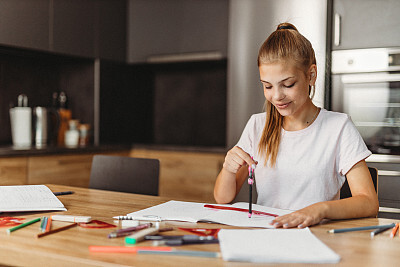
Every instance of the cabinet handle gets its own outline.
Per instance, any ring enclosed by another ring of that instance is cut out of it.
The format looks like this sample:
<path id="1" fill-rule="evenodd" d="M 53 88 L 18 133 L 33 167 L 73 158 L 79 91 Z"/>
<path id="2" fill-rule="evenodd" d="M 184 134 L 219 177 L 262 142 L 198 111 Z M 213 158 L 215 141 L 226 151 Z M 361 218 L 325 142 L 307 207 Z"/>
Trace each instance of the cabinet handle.
<path id="1" fill-rule="evenodd" d="M 335 46 L 339 46 L 340 44 L 340 36 L 341 30 L 340 32 L 341 26 L 341 16 L 337 13 L 335 13 L 334 18 L 334 44 Z"/>
<path id="2" fill-rule="evenodd" d="M 398 171 L 390 171 L 382 170 L 378 170 L 378 177 L 379 175 L 386 176 L 400 176 L 400 172 Z"/>

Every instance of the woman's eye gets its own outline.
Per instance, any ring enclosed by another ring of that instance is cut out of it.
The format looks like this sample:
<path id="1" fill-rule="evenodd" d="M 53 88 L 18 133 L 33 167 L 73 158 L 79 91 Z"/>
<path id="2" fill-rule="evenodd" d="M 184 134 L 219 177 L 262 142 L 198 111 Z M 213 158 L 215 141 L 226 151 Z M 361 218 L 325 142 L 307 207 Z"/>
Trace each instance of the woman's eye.
<path id="1" fill-rule="evenodd" d="M 287 85 L 285 85 L 285 87 L 290 88 L 294 86 L 295 84 L 294 82 L 293 84 Z"/>
<path id="2" fill-rule="evenodd" d="M 271 86 L 264 85 L 264 88 L 267 89 L 271 89 L 273 87 Z"/>

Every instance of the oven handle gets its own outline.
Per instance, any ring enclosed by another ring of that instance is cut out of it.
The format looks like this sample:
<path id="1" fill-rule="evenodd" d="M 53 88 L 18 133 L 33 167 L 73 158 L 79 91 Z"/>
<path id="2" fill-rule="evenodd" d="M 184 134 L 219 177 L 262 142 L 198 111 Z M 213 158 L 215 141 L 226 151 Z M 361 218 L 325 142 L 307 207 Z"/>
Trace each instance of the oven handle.
<path id="1" fill-rule="evenodd" d="M 382 170 L 378 170 L 378 177 L 379 175 L 384 176 L 400 176 L 400 172 L 398 171 L 390 171 Z"/>
<path id="2" fill-rule="evenodd" d="M 400 82 L 400 74 L 375 74 L 371 73 L 373 74 L 354 74 L 356 75 L 351 74 L 347 74 L 342 76 L 342 82 L 345 84 L 365 83 L 369 83 L 390 82 Z"/>

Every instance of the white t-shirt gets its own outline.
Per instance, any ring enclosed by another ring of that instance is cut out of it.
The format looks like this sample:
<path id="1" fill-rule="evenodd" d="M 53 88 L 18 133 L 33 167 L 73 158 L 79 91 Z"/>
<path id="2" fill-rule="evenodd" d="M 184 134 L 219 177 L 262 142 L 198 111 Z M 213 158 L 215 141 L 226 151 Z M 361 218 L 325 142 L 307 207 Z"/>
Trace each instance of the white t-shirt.
<path id="1" fill-rule="evenodd" d="M 268 163 L 264 165 L 265 157 L 261 157 L 258 152 L 258 144 L 264 128 L 267 113 L 261 113 L 252 115 L 247 124 L 237 145 L 259 162 L 255 170 L 255 175 L 258 197 L 257 204 L 277 208 L 297 210 L 318 202 L 339 199 L 340 189 L 344 182 L 346 173 L 357 163 L 371 155 L 362 138 L 348 115 L 322 109 L 314 122 L 306 128 L 298 131 L 281 131 L 281 139 L 275 167 L 270 167 Z"/>

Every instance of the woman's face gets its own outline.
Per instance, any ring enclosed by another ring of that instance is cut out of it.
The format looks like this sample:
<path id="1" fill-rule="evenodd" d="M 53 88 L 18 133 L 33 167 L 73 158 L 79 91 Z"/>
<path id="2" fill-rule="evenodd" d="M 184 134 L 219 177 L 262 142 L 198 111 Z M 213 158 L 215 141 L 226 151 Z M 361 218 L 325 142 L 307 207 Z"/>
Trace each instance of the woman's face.
<path id="1" fill-rule="evenodd" d="M 297 67 L 294 63 L 290 61 L 280 62 L 260 65 L 259 69 L 260 75 L 260 79 L 263 85 L 265 99 L 275 106 L 279 113 L 283 116 L 290 116 L 294 115 L 305 107 L 305 102 L 310 101 L 309 94 L 309 85 L 314 85 L 316 77 L 316 66 L 312 65 L 306 73 L 301 69 Z"/>

